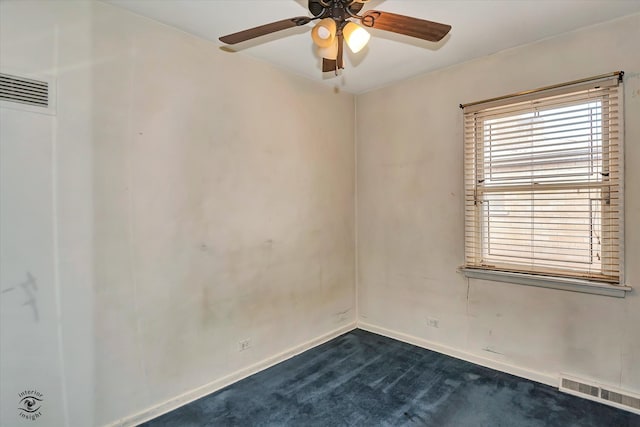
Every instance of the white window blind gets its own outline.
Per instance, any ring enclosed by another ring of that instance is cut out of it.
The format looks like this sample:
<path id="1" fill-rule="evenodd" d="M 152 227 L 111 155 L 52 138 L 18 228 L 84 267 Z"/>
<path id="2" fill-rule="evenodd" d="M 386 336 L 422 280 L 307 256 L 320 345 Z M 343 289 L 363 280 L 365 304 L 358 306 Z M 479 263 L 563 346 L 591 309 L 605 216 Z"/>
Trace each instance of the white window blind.
<path id="1" fill-rule="evenodd" d="M 571 277 L 616 284 L 622 283 L 623 166 L 621 73 L 572 85 L 559 85 L 551 89 L 464 106 L 465 234 L 465 267 L 559 277 Z"/>

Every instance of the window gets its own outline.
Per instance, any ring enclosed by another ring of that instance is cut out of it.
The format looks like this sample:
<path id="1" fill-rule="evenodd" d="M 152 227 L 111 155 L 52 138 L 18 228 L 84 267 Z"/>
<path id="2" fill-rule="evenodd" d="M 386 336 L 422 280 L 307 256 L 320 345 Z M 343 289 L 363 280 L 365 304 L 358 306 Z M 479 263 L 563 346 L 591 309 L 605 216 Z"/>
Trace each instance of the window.
<path id="1" fill-rule="evenodd" d="M 622 283 L 623 150 L 621 72 L 608 76 L 464 106 L 465 200 L 465 268 L 540 276 L 544 278 L 570 278 L 618 285 Z"/>

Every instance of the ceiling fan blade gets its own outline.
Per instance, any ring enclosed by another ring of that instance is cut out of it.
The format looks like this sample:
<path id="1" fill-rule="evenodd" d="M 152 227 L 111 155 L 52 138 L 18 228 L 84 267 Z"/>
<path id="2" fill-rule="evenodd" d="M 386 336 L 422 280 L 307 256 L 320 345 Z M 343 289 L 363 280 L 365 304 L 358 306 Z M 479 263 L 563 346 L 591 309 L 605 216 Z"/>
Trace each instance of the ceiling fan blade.
<path id="1" fill-rule="evenodd" d="M 328 58 L 323 58 L 322 63 L 322 72 L 332 72 L 337 70 L 337 60 L 327 59 Z"/>
<path id="2" fill-rule="evenodd" d="M 338 34 L 338 43 L 337 62 L 338 68 L 343 69 L 344 69 L 343 51 L 344 49 L 344 38 L 342 34 Z"/>
<path id="3" fill-rule="evenodd" d="M 435 42 L 439 41 L 451 30 L 451 26 L 444 24 L 402 15 L 386 12 L 372 10 L 364 13 L 361 22 L 363 26 L 392 32 Z"/>
<path id="4" fill-rule="evenodd" d="M 235 44 L 255 38 L 293 27 L 304 25 L 311 21 L 311 18 L 304 16 L 299 16 L 274 22 L 235 33 L 223 36 L 219 38 L 220 41 L 227 44 Z"/>

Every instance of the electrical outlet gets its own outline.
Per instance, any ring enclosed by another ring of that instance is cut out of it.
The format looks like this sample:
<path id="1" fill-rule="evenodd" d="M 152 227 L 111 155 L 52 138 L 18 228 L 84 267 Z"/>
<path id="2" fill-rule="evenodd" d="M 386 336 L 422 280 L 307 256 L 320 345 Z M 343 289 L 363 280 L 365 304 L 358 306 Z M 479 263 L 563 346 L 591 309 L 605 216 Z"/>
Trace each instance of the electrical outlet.
<path id="1" fill-rule="evenodd" d="M 439 319 L 428 317 L 427 320 L 427 325 L 431 327 L 438 328 L 439 328 Z"/>
<path id="2" fill-rule="evenodd" d="M 239 351 L 243 351 L 247 349 L 251 346 L 251 342 L 250 339 L 247 339 L 240 341 L 238 346 L 239 350 Z"/>

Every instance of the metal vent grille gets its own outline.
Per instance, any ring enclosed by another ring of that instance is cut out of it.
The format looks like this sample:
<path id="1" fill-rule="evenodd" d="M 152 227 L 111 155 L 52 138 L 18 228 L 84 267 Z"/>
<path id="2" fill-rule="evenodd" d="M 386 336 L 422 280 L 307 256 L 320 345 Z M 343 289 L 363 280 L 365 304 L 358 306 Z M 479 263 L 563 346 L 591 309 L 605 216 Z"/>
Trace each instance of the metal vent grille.
<path id="1" fill-rule="evenodd" d="M 49 82 L 35 80 L 8 74 L 0 73 L 0 100 L 36 106 L 45 108 L 49 107 Z"/>
<path id="2" fill-rule="evenodd" d="M 598 397 L 599 395 L 599 388 L 597 387 L 575 381 L 563 377 L 562 382 L 562 387 L 571 390 L 584 394 L 587 394 L 591 396 Z"/>
<path id="3" fill-rule="evenodd" d="M 635 413 L 640 414 L 640 395 L 622 390 L 612 390 L 612 387 L 587 383 L 587 382 L 577 378 L 570 379 L 562 375 L 559 389 L 562 391 L 622 409 Z"/>
<path id="4" fill-rule="evenodd" d="M 640 410 L 640 398 L 638 398 L 619 393 L 604 389 L 601 389 L 601 398 L 609 401 Z"/>

